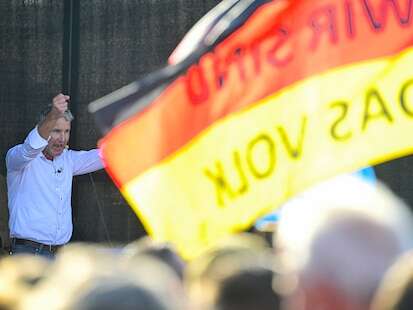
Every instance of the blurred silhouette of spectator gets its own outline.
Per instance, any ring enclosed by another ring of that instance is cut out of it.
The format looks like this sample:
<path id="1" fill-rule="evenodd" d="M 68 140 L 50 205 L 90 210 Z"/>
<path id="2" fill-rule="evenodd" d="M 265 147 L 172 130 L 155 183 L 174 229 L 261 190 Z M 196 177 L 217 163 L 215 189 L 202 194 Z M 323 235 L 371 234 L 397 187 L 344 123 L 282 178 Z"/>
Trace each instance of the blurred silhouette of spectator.
<path id="1" fill-rule="evenodd" d="M 15 309 L 19 304 L 21 299 L 38 285 L 45 277 L 50 267 L 50 261 L 42 257 L 22 254 L 18 256 L 5 256 L 0 261 L 0 309 Z"/>
<path id="2" fill-rule="evenodd" d="M 270 297 L 264 299 L 271 303 L 272 309 L 277 309 L 277 303 L 273 303 L 277 298 L 271 289 L 271 281 L 267 281 L 269 272 L 272 279 L 272 268 L 274 261 L 271 251 L 265 240 L 257 235 L 244 233 L 236 235 L 230 236 L 219 243 L 209 251 L 200 257 L 190 262 L 186 270 L 186 282 L 191 305 L 193 309 L 201 310 L 214 308 L 223 309 L 236 309 L 232 307 L 237 306 L 237 299 L 241 300 L 245 298 L 245 307 L 249 301 L 252 309 L 266 309 L 261 307 L 259 298 L 264 294 L 269 293 Z M 265 291 L 259 292 L 257 290 L 245 292 L 247 291 L 251 281 L 255 281 L 260 283 L 260 287 L 266 287 Z"/>
<path id="3" fill-rule="evenodd" d="M 168 310 L 158 299 L 157 296 L 147 289 L 125 278 L 114 276 L 109 278 L 96 278 L 86 291 L 85 293 L 76 298 L 74 303 L 68 307 L 68 309 L 79 310 L 110 310 L 114 309 L 119 310 Z"/>
<path id="4" fill-rule="evenodd" d="M 243 268 L 231 275 L 224 277 L 218 285 L 218 289 L 215 304 L 215 310 L 252 310 L 256 309 L 265 310 L 275 310 L 280 309 L 281 298 L 272 288 L 273 270 L 270 268 L 262 266 L 252 266 L 247 268 Z"/>
<path id="5" fill-rule="evenodd" d="M 381 184 L 373 185 L 353 176 L 341 176 L 321 184 L 307 191 L 284 206 L 278 228 L 274 238 L 283 270 L 285 283 L 296 284 L 287 304 L 287 309 L 367 309 L 376 290 L 385 272 L 398 256 L 412 247 L 413 231 L 413 221 L 408 207 Z"/>
<path id="6" fill-rule="evenodd" d="M 153 241 L 148 235 L 139 239 L 129 244 L 124 248 L 123 252 L 123 256 L 131 258 L 137 255 L 146 255 L 160 260 L 170 266 L 177 275 L 182 282 L 184 272 L 185 264 L 184 260 L 178 255 L 174 248 L 170 244 L 166 243 L 162 243 Z"/>
<path id="7" fill-rule="evenodd" d="M 182 281 L 170 265 L 157 258 L 146 255 L 136 255 L 130 258 L 120 260 L 120 271 L 127 275 L 139 283 L 144 287 L 150 290 L 158 296 L 158 300 L 163 301 L 164 305 L 169 309 L 183 310 L 188 308 L 188 306 L 186 293 Z"/>
<path id="8" fill-rule="evenodd" d="M 408 310 L 413 309 L 413 252 L 409 252 L 398 259 L 386 274 L 376 295 L 373 301 L 372 310 Z"/>

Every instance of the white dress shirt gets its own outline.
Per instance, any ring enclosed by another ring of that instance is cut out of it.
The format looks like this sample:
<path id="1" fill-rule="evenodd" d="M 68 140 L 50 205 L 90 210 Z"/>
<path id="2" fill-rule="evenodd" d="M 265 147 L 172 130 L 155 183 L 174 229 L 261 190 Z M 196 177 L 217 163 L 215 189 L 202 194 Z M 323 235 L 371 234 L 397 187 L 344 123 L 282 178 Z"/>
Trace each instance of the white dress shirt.
<path id="1" fill-rule="evenodd" d="M 23 144 L 19 144 L 8 150 L 6 157 L 8 194 L 9 221 L 10 235 L 12 237 L 27 239 L 46 244 L 57 245 L 65 244 L 70 240 L 72 233 L 71 196 L 73 175 L 85 174 L 103 168 L 103 164 L 100 158 L 98 150 L 82 151 L 64 150 L 62 154 L 51 160 L 46 159 L 42 152 L 49 143 L 40 136 L 36 127 L 28 135 Z"/>

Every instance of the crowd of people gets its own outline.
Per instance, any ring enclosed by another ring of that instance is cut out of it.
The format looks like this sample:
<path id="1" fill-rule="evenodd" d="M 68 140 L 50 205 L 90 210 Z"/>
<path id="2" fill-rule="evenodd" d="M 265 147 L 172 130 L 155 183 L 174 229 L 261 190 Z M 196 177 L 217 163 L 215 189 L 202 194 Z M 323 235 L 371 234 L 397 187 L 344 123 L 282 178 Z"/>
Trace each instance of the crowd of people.
<path id="1" fill-rule="evenodd" d="M 273 234 L 272 243 L 258 233 L 240 233 L 225 238 L 204 254 L 191 261 L 184 261 L 170 244 L 153 242 L 148 236 L 124 246 L 111 247 L 100 244 L 70 243 L 59 249 L 53 259 L 44 255 L 23 253 L 3 256 L 0 260 L 0 309 L 140 309 L 153 310 L 170 309 L 211 310 L 284 309 L 288 310 L 321 309 L 370 309 L 374 310 L 411 309 L 413 305 L 413 268 L 413 216 L 408 206 L 382 184 L 372 184 L 354 176 L 340 176 L 320 184 L 301 194 L 284 205 Z"/>

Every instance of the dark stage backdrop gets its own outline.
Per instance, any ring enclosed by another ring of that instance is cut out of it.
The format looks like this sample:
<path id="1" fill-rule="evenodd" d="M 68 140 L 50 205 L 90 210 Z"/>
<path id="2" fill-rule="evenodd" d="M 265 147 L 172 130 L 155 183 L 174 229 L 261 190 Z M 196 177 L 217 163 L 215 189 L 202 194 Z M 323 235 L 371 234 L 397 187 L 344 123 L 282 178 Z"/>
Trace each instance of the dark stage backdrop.
<path id="1" fill-rule="evenodd" d="M 87 111 L 88 103 L 125 85 L 160 67 L 177 44 L 196 21 L 220 1 L 214 0 L 1 0 L 0 5 L 0 206 L 0 235 L 4 241 L 7 236 L 7 205 L 4 158 L 6 150 L 13 145 L 21 142 L 35 123 L 37 114 L 58 92 L 63 91 L 72 96 L 71 108 L 75 115 L 70 144 L 73 149 L 86 149 L 94 147 L 99 136 L 93 121 Z M 131 241 L 145 233 L 139 221 L 127 205 L 104 171 L 93 174 L 75 178 L 73 199 L 74 233 L 72 240 L 108 242 L 113 244 Z M 412 157 L 376 166 L 376 174 L 412 205 L 413 193 L 410 187 Z"/>

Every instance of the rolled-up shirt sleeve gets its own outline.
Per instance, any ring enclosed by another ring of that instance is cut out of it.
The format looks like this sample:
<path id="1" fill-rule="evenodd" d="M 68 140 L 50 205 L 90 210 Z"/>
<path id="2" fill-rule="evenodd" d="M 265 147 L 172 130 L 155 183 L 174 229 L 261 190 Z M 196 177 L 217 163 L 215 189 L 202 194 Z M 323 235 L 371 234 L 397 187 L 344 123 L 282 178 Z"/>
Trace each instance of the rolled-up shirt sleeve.
<path id="1" fill-rule="evenodd" d="M 80 175 L 96 171 L 96 170 L 103 169 L 104 165 L 100 155 L 100 151 L 97 149 L 93 149 L 89 151 L 77 151 L 69 150 L 73 164 L 73 175 Z"/>
<path id="2" fill-rule="evenodd" d="M 23 144 L 16 145 L 7 152 L 6 157 L 6 165 L 8 170 L 20 170 L 27 166 L 31 161 L 37 157 L 39 153 L 41 153 L 48 144 L 48 141 L 41 137 L 36 126 L 28 135 L 25 140 Z"/>

